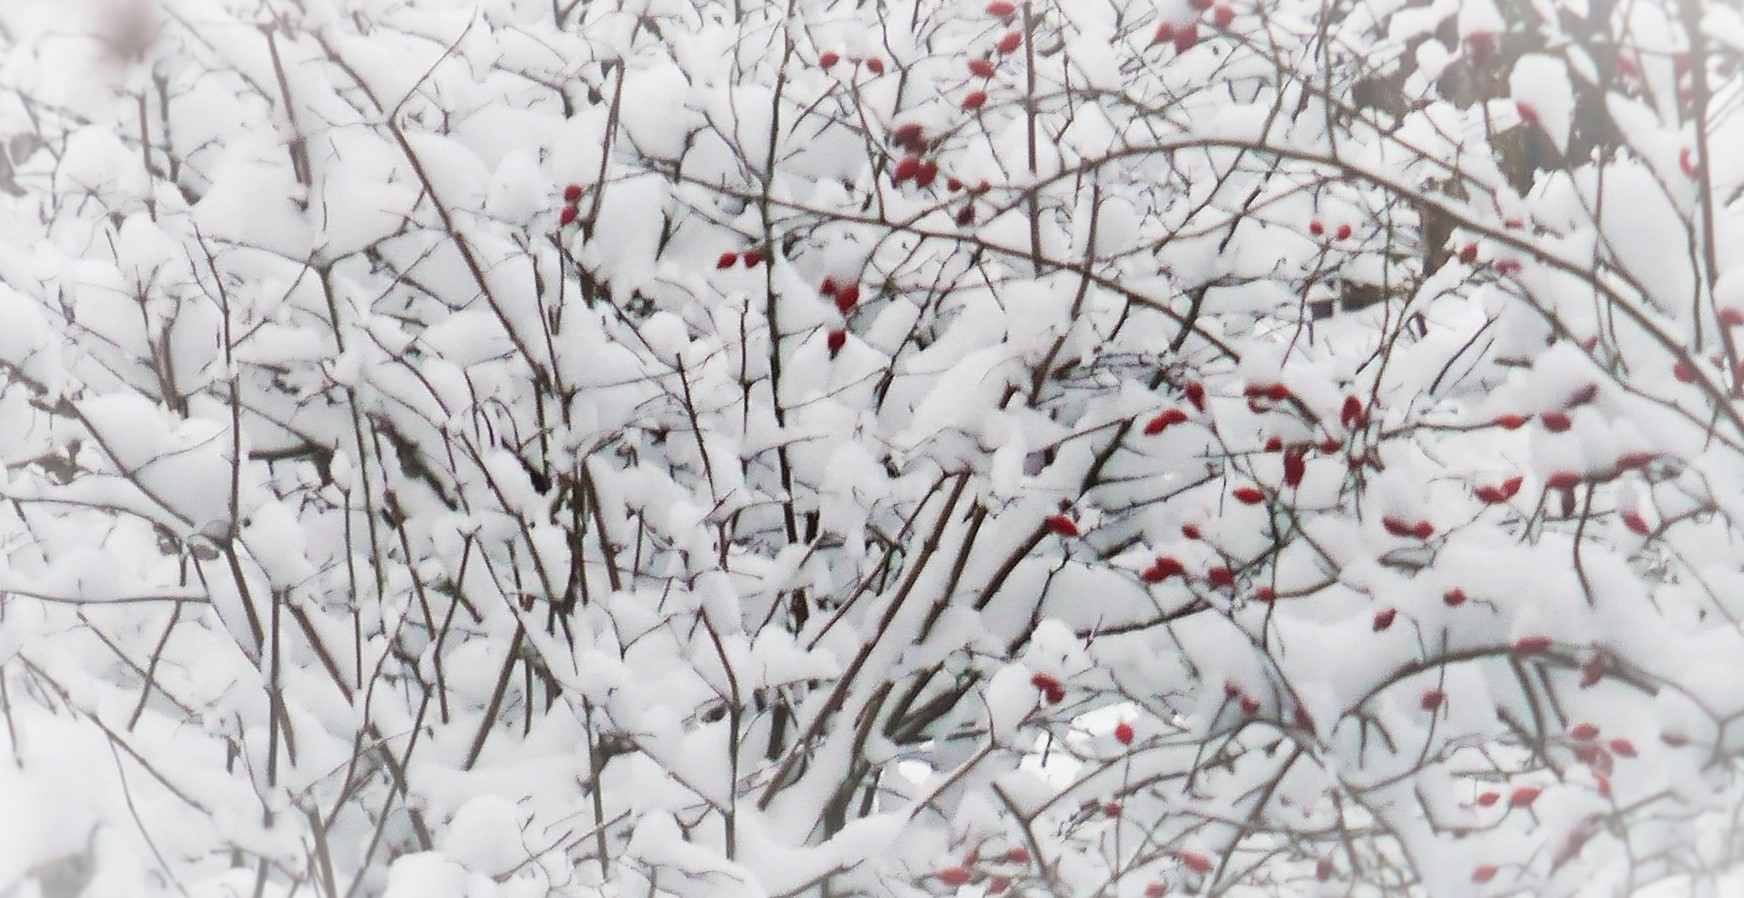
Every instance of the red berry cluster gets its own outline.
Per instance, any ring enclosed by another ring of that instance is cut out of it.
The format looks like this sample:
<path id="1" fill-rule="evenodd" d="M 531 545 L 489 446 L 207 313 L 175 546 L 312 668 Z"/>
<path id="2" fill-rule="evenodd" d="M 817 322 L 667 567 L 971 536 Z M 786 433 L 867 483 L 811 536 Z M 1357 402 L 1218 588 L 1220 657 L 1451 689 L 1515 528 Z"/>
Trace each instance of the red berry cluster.
<path id="1" fill-rule="evenodd" d="M 560 214 L 560 226 L 568 226 L 577 220 L 579 213 L 578 204 L 583 192 L 580 185 L 572 183 L 566 186 L 563 192 L 564 206 Z"/>
<path id="2" fill-rule="evenodd" d="M 1400 518 L 1388 516 L 1382 519 L 1383 528 L 1393 536 L 1404 538 L 1414 538 L 1420 540 L 1426 540 L 1433 536 L 1435 532 L 1433 524 L 1427 521 L 1410 522 Z"/>
<path id="3" fill-rule="evenodd" d="M 874 57 L 863 60 L 857 57 L 848 57 L 847 61 L 852 65 L 857 66 L 863 62 L 868 71 L 875 76 L 884 74 L 885 64 L 880 58 Z M 825 51 L 818 56 L 818 65 L 828 71 L 843 60 L 842 55 L 834 51 Z"/>
<path id="4" fill-rule="evenodd" d="M 1523 483 L 1523 478 L 1518 476 L 1508 478 L 1498 485 L 1488 485 L 1478 487 L 1475 492 L 1478 499 L 1487 504 L 1497 504 L 1504 503 L 1518 493 Z"/>
<path id="5" fill-rule="evenodd" d="M 891 136 L 892 144 L 908 153 L 892 168 L 892 181 L 895 185 L 912 180 L 917 187 L 928 188 L 934 183 L 939 173 L 939 167 L 936 161 L 923 157 L 929 147 L 923 127 L 916 123 L 906 123 L 895 129 Z"/>
<path id="6" fill-rule="evenodd" d="M 826 278 L 820 286 L 820 293 L 831 298 L 840 314 L 846 317 L 856 309 L 861 295 L 861 289 L 858 283 L 839 284 L 832 278 Z M 846 328 L 838 327 L 830 329 L 826 337 L 826 345 L 833 360 L 846 344 Z"/>
<path id="7" fill-rule="evenodd" d="M 1350 239 L 1353 234 L 1353 226 L 1347 222 L 1338 224 L 1335 230 L 1334 235 L 1336 239 L 1341 241 Z M 1308 230 L 1311 236 L 1320 237 L 1326 234 L 1326 226 L 1318 219 L 1309 221 Z"/>
<path id="8" fill-rule="evenodd" d="M 1036 673 L 1031 678 L 1031 683 L 1043 696 L 1049 704 L 1059 704 L 1065 697 L 1065 691 L 1063 686 L 1057 678 L 1045 673 Z"/>
<path id="9" fill-rule="evenodd" d="M 1165 21 L 1159 24 L 1153 36 L 1151 45 L 1172 43 L 1177 53 L 1183 53 L 1195 47 L 1199 40 L 1199 30 L 1196 22 L 1180 23 Z M 1228 31 L 1236 16 L 1235 10 L 1230 5 L 1209 0 L 1189 0 L 1190 6 L 1199 13 L 1209 12 L 1212 26 L 1219 30 Z"/>
<path id="10" fill-rule="evenodd" d="M 984 856 L 979 848 L 972 848 L 959 864 L 951 863 L 936 869 L 933 874 L 945 886 L 954 889 L 973 882 L 985 882 L 985 895 L 992 896 L 1001 895 L 1010 889 L 1016 877 L 1026 873 L 1030 865 L 1030 852 L 1022 846 L 1016 846 L 990 857 Z"/>
<path id="11" fill-rule="evenodd" d="M 746 268 L 752 268 L 761 264 L 764 260 L 763 252 L 759 249 L 753 248 L 740 253 L 730 252 L 723 252 L 717 259 L 716 268 L 722 270 L 731 268 L 742 261 Z"/>

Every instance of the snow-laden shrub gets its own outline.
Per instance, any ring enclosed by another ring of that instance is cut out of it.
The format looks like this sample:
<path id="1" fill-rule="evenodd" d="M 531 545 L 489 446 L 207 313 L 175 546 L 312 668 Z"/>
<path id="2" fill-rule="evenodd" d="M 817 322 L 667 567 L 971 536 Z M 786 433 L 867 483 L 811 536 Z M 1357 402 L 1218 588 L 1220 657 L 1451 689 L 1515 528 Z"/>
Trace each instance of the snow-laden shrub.
<path id="1" fill-rule="evenodd" d="M 1076 0 L 476 0 L 7 0 L 0 9 L 0 671 L 0 887 L 18 895 L 659 896 L 1621 895 L 1664 881 L 1720 887 L 1738 864 L 1744 705 L 1744 381 L 1736 338 L 1744 321 L 1744 18 L 1731 3 Z"/>

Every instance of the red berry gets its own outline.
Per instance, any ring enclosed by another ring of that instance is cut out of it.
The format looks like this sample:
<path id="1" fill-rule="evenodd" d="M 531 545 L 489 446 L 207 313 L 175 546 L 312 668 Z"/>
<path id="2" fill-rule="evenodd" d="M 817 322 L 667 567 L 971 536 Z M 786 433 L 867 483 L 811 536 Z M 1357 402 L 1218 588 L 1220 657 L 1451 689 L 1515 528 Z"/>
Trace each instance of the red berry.
<path id="1" fill-rule="evenodd" d="M 1021 846 L 1010 848 L 1006 854 L 1006 860 L 1011 863 L 1022 864 L 1028 863 L 1030 859 L 1030 855 L 1027 849 Z"/>
<path id="2" fill-rule="evenodd" d="M 1055 686 L 1044 691 L 1044 697 L 1049 704 L 1060 704 L 1064 699 L 1066 694 L 1062 686 Z"/>
<path id="3" fill-rule="evenodd" d="M 904 147 L 925 147 L 924 129 L 919 123 L 909 122 L 901 125 L 893 132 L 892 140 L 896 145 Z"/>
<path id="4" fill-rule="evenodd" d="M 1524 220 L 1519 218 L 1509 218 L 1504 221 L 1504 225 L 1507 229 L 1514 230 L 1519 230 L 1524 228 Z"/>
<path id="5" fill-rule="evenodd" d="M 1196 525 L 1189 523 L 1182 526 L 1181 531 L 1184 537 L 1194 540 L 1201 539 L 1202 535 L 1200 530 Z"/>
<path id="6" fill-rule="evenodd" d="M 745 267 L 749 268 L 759 266 L 763 260 L 763 256 L 761 250 L 753 249 L 743 253 L 742 257 Z"/>
<path id="7" fill-rule="evenodd" d="M 1638 512 L 1628 511 L 1623 513 L 1621 517 L 1627 529 L 1639 535 L 1647 535 L 1651 533 L 1651 528 Z"/>
<path id="8" fill-rule="evenodd" d="M 568 225 L 575 221 L 578 215 L 578 208 L 574 205 L 567 205 L 562 210 L 559 217 L 560 225 Z"/>
<path id="9" fill-rule="evenodd" d="M 1351 224 L 1346 223 L 1341 223 L 1338 227 L 1336 234 L 1337 240 L 1346 240 L 1350 238 L 1353 232 Z"/>
<path id="10" fill-rule="evenodd" d="M 1055 514 L 1046 519 L 1046 527 L 1056 535 L 1067 538 L 1080 536 L 1080 530 L 1071 518 L 1063 514 Z"/>
<path id="11" fill-rule="evenodd" d="M 1448 591 L 1444 594 L 1444 603 L 1450 607 L 1457 607 L 1463 604 L 1467 601 L 1467 595 L 1459 588 L 1455 588 Z"/>
<path id="12" fill-rule="evenodd" d="M 1316 879 L 1323 882 L 1329 880 L 1334 872 L 1334 865 L 1332 859 L 1328 857 L 1321 857 L 1316 862 Z"/>
<path id="13" fill-rule="evenodd" d="M 1663 744 L 1673 747 L 1681 747 L 1687 745 L 1690 740 L 1687 734 L 1677 731 L 1661 732 L 1660 738 Z"/>
<path id="14" fill-rule="evenodd" d="M 1538 111 L 1531 105 L 1520 101 L 1517 105 L 1517 112 L 1522 122 L 1529 126 L 1535 127 L 1539 126 L 1540 122 Z"/>
<path id="15" fill-rule="evenodd" d="M 1281 437 L 1273 436 L 1267 439 L 1264 445 L 1264 451 L 1271 453 L 1280 452 L 1283 448 L 1283 443 Z"/>
<path id="16" fill-rule="evenodd" d="M 1546 479 L 1546 486 L 1553 489 L 1570 489 L 1579 485 L 1582 479 L 1580 475 L 1574 472 L 1563 471 L 1554 473 Z"/>
<path id="17" fill-rule="evenodd" d="M 1412 535 L 1416 538 L 1422 540 L 1428 540 L 1434 533 L 1434 527 L 1429 521 L 1419 521 L 1412 527 Z"/>
<path id="18" fill-rule="evenodd" d="M 1569 729 L 1569 734 L 1571 738 L 1581 741 L 1589 741 L 1597 738 L 1599 731 L 1596 725 L 1586 722 L 1582 722 Z"/>
<path id="19" fill-rule="evenodd" d="M 987 14 L 993 17 L 1002 19 L 1009 18 L 1015 15 L 1016 9 L 1014 4 L 1005 0 L 996 0 L 987 5 L 986 10 Z"/>
<path id="20" fill-rule="evenodd" d="M 1536 801 L 1542 790 L 1538 787 L 1527 786 L 1515 789 L 1509 797 L 1509 806 L 1519 808 L 1529 807 Z"/>
<path id="21" fill-rule="evenodd" d="M 1510 498 L 1517 494 L 1523 485 L 1523 477 L 1515 476 L 1505 480 L 1502 485 L 1502 490 L 1505 496 Z"/>
<path id="22" fill-rule="evenodd" d="M 1614 771 L 1614 758 L 1605 748 L 1591 741 L 1584 741 L 1575 747 L 1575 754 L 1578 761 L 1591 767 L 1596 774 L 1607 775 Z"/>
<path id="23" fill-rule="evenodd" d="M 1324 454 L 1333 454 L 1338 452 L 1342 447 L 1342 441 L 1334 437 L 1328 436 L 1319 443 L 1317 448 Z"/>
<path id="24" fill-rule="evenodd" d="M 1486 65 L 1492 56 L 1496 46 L 1496 35 L 1490 32 L 1473 32 L 1467 36 L 1465 42 L 1468 54 L 1473 64 L 1479 67 Z"/>
<path id="25" fill-rule="evenodd" d="M 935 181 L 939 171 L 937 161 L 927 160 L 920 163 L 919 167 L 914 176 L 914 180 L 917 187 L 924 188 L 930 187 Z"/>
<path id="26" fill-rule="evenodd" d="M 1289 389 L 1284 385 L 1280 383 L 1275 383 L 1268 386 L 1265 391 L 1265 394 L 1268 399 L 1276 402 L 1288 399 L 1291 395 Z"/>
<path id="27" fill-rule="evenodd" d="M 1260 587 L 1255 593 L 1253 597 L 1255 601 L 1266 603 L 1274 602 L 1276 598 L 1276 594 L 1274 589 L 1270 587 Z"/>
<path id="28" fill-rule="evenodd" d="M 1547 431 L 1554 433 L 1560 433 L 1569 430 L 1572 425 L 1570 416 L 1563 412 L 1554 411 L 1541 414 L 1541 420 Z"/>
<path id="29" fill-rule="evenodd" d="M 870 72 L 875 75 L 881 75 L 884 71 L 884 63 L 880 58 L 874 57 L 866 60 L 865 65 Z"/>
<path id="30" fill-rule="evenodd" d="M 1510 276 L 1518 273 L 1523 269 L 1523 265 L 1521 261 L 1517 259 L 1503 259 L 1496 262 L 1496 269 L 1499 274 L 1506 276 Z"/>
<path id="31" fill-rule="evenodd" d="M 987 895 L 998 895 L 1002 894 L 1008 890 L 1012 883 L 1012 879 L 1008 876 L 1001 875 L 994 876 L 989 879 L 986 891 Z"/>
<path id="32" fill-rule="evenodd" d="M 1693 179 L 1697 177 L 1699 172 L 1692 149 L 1686 147 L 1680 151 L 1679 162 L 1680 167 L 1686 176 Z"/>
<path id="33" fill-rule="evenodd" d="M 947 177 L 947 188 L 952 192 L 960 191 L 964 186 L 962 181 L 955 177 Z"/>
<path id="34" fill-rule="evenodd" d="M 1174 25 L 1167 21 L 1160 23 L 1154 34 L 1152 44 L 1158 44 L 1172 42 L 1174 35 Z"/>
<path id="35" fill-rule="evenodd" d="M 1253 716 L 1257 714 L 1261 707 L 1258 701 L 1252 697 L 1244 694 L 1239 698 L 1239 706 L 1242 713 L 1246 716 Z"/>
<path id="36" fill-rule="evenodd" d="M 914 177 L 921 165 L 921 160 L 914 156 L 905 156 L 894 168 L 892 174 L 892 183 L 900 183 Z"/>
<path id="37" fill-rule="evenodd" d="M 965 205 L 956 213 L 955 220 L 956 224 L 960 226 L 966 226 L 972 224 L 975 219 L 975 211 L 973 205 Z"/>
<path id="38" fill-rule="evenodd" d="M 1414 525 L 1399 518 L 1391 517 L 1383 517 L 1382 522 L 1384 529 L 1391 535 L 1398 537 L 1411 537 L 1415 531 Z"/>
<path id="39" fill-rule="evenodd" d="M 834 299 L 838 310 L 845 314 L 856 306 L 860 298 L 860 286 L 856 284 L 846 284 L 834 291 Z"/>
<path id="40" fill-rule="evenodd" d="M 1392 626 L 1396 618 L 1397 612 L 1396 608 L 1387 608 L 1377 612 L 1374 616 L 1372 626 L 1375 632 L 1385 631 Z"/>
<path id="41" fill-rule="evenodd" d="M 1635 748 L 1630 740 L 1621 737 L 1611 739 L 1608 744 L 1612 752 L 1619 757 L 1630 758 L 1635 757 L 1637 753 Z"/>
<path id="42" fill-rule="evenodd" d="M 1580 683 L 1581 688 L 1590 688 L 1598 683 L 1604 676 L 1607 664 L 1605 658 L 1602 654 L 1594 654 L 1583 660 L 1580 668 L 1582 676 Z"/>
<path id="43" fill-rule="evenodd" d="M 963 867 L 952 866 L 944 868 L 938 871 L 937 876 L 946 886 L 957 887 L 964 885 L 972 878 L 969 870 Z"/>
<path id="44" fill-rule="evenodd" d="M 1463 263 L 1470 264 L 1476 261 L 1478 253 L 1478 246 L 1474 243 L 1469 243 L 1459 250 L 1459 258 Z"/>
<path id="45" fill-rule="evenodd" d="M 727 269 L 732 267 L 737 264 L 739 254 L 731 252 L 725 252 L 718 257 L 716 265 L 717 269 Z"/>
<path id="46" fill-rule="evenodd" d="M 1023 35 L 1019 32 L 1014 31 L 1007 34 L 1002 37 L 996 46 L 999 53 L 1004 54 L 1009 54 L 1015 51 L 1022 45 L 1023 39 Z"/>
<path id="47" fill-rule="evenodd" d="M 1487 883 L 1498 873 L 1498 866 L 1487 864 L 1477 866 L 1474 870 L 1471 877 L 1473 882 L 1480 883 Z"/>
<path id="48" fill-rule="evenodd" d="M 1142 429 L 1146 435 L 1158 435 L 1172 425 L 1182 423 L 1189 419 L 1184 410 L 1176 409 L 1169 409 L 1151 418 Z"/>
<path id="49" fill-rule="evenodd" d="M 1232 491 L 1232 496 L 1241 503 L 1249 505 L 1255 505 L 1264 501 L 1265 495 L 1260 489 L 1250 486 L 1238 488 Z"/>
<path id="50" fill-rule="evenodd" d="M 1496 418 L 1493 423 L 1497 426 L 1510 430 L 1518 429 L 1526 423 L 1526 417 L 1516 414 L 1505 414 Z"/>
<path id="51" fill-rule="evenodd" d="M 1149 883 L 1145 886 L 1144 893 L 1145 898 L 1162 898 L 1166 894 L 1167 888 L 1165 884 L 1159 881 L 1154 881 Z"/>
<path id="52" fill-rule="evenodd" d="M 1433 712 L 1437 710 L 1446 698 L 1445 692 L 1438 690 L 1431 690 L 1424 693 L 1420 700 L 1420 706 L 1425 711 Z"/>
<path id="53" fill-rule="evenodd" d="M 829 296 L 833 296 L 837 291 L 837 285 L 833 278 L 826 277 L 821 284 L 819 289 L 821 294 Z"/>
<path id="54" fill-rule="evenodd" d="M 990 78 L 994 76 L 997 70 L 995 65 L 991 60 L 983 58 L 969 60 L 968 67 L 972 75 L 984 78 Z"/>
<path id="55" fill-rule="evenodd" d="M 1113 733 L 1116 740 L 1124 745 L 1130 745 L 1134 738 L 1134 731 L 1130 724 L 1123 721 L 1115 726 Z"/>
<path id="56" fill-rule="evenodd" d="M 837 64 L 840 60 L 840 55 L 832 51 L 826 51 L 820 55 L 818 61 L 820 66 L 826 70 Z"/>
<path id="57" fill-rule="evenodd" d="M 1183 852 L 1178 856 L 1183 865 L 1193 872 L 1203 874 L 1211 872 L 1215 867 L 1214 863 L 1209 857 L 1195 852 Z"/>
<path id="58" fill-rule="evenodd" d="M 1361 400 L 1354 396 L 1347 396 L 1342 403 L 1340 415 L 1341 424 L 1348 429 L 1362 424 L 1364 416 Z"/>
<path id="59" fill-rule="evenodd" d="M 1214 587 L 1225 588 L 1234 585 L 1234 574 L 1229 568 L 1222 566 L 1217 566 L 1209 569 L 1207 573 L 1207 579 Z"/>
<path id="60" fill-rule="evenodd" d="M 1673 374 L 1675 378 L 1681 382 L 1688 383 L 1692 383 L 1697 379 L 1694 370 L 1684 362 L 1680 361 L 1673 365 Z"/>
<path id="61" fill-rule="evenodd" d="M 1162 556 L 1155 561 L 1150 569 L 1158 574 L 1158 580 L 1173 576 L 1185 575 L 1185 565 L 1177 559 L 1167 556 Z"/>
<path id="62" fill-rule="evenodd" d="M 1717 315 L 1718 321 L 1723 327 L 1736 327 L 1744 325 L 1744 310 L 1736 307 L 1728 307 L 1720 310 Z"/>
<path id="63" fill-rule="evenodd" d="M 830 330 L 827 336 L 827 346 L 832 358 L 845 346 L 846 340 L 846 332 L 842 330 Z"/>
<path id="64" fill-rule="evenodd" d="M 1235 17 L 1235 13 L 1233 9 L 1226 5 L 1218 5 L 1213 12 L 1213 24 L 1220 29 L 1227 29 L 1232 23 Z"/>
<path id="65" fill-rule="evenodd" d="M 1476 800 L 1478 805 L 1486 807 L 1494 805 L 1499 801 L 1500 797 L 1499 793 L 1494 791 L 1486 791 L 1478 796 Z"/>
<path id="66" fill-rule="evenodd" d="M 1283 459 L 1284 484 L 1292 488 L 1299 487 L 1305 475 L 1306 464 L 1305 460 L 1306 454 L 1305 449 L 1298 447 L 1286 452 Z"/>
<path id="67" fill-rule="evenodd" d="M 1323 223 L 1318 220 L 1312 220 L 1309 225 L 1308 229 L 1311 235 L 1315 236 L 1319 236 L 1323 235 L 1325 229 Z"/>
<path id="68" fill-rule="evenodd" d="M 1476 497 L 1481 501 L 1487 504 L 1499 504 L 1507 501 L 1508 497 L 1500 488 L 1492 486 L 1481 486 L 1475 492 Z"/>
<path id="69" fill-rule="evenodd" d="M 962 103 L 962 107 L 967 110 L 977 110 L 983 107 L 987 100 L 987 93 L 984 91 L 973 91 L 964 97 Z"/>
<path id="70" fill-rule="evenodd" d="M 1123 810 L 1121 804 L 1114 802 L 1108 802 L 1103 807 L 1103 811 L 1107 816 L 1117 818 L 1121 816 Z"/>
<path id="71" fill-rule="evenodd" d="M 1170 557 L 1159 557 L 1151 566 L 1141 573 L 1141 579 L 1147 583 L 1159 583 L 1173 576 L 1185 574 L 1185 566 L 1177 559 Z"/>
<path id="72" fill-rule="evenodd" d="M 569 184 L 564 188 L 563 197 L 566 203 L 574 204 L 581 198 L 582 192 L 582 187 L 577 184 Z"/>
<path id="73" fill-rule="evenodd" d="M 1176 30 L 1173 36 L 1174 45 L 1177 52 L 1185 52 L 1193 48 L 1198 43 L 1198 32 L 1196 24 L 1189 23 Z"/>
<path id="74" fill-rule="evenodd" d="M 1197 382 L 1193 382 L 1186 385 L 1184 389 L 1186 397 L 1199 411 L 1203 412 L 1205 407 L 1205 391 L 1203 385 Z"/>
<path id="75" fill-rule="evenodd" d="M 1537 635 L 1520 637 L 1513 645 L 1512 650 L 1516 656 L 1527 656 L 1539 653 L 1551 647 L 1552 641 L 1549 637 Z"/>
<path id="76" fill-rule="evenodd" d="M 1038 672 L 1033 674 L 1030 681 L 1034 687 L 1041 691 L 1046 692 L 1056 689 L 1062 688 L 1060 682 L 1050 674 Z"/>

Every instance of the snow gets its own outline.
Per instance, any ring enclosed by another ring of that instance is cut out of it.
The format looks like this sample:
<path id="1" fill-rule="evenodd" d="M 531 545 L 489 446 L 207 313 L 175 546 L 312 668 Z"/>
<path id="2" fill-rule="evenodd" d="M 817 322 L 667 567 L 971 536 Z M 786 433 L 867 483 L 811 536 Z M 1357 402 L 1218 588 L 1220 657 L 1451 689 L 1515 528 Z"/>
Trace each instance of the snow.
<path id="1" fill-rule="evenodd" d="M 108 0 L 0 3 L 0 613 L 0 894 L 45 896 L 86 875 L 84 894 L 255 894 L 328 892 L 370 895 L 539 896 L 1146 894 L 1150 882 L 1225 894 L 1580 894 L 1711 876 L 1718 895 L 1739 861 L 1716 835 L 1744 798 L 1733 764 L 1744 686 L 1737 673 L 1743 422 L 1736 413 L 1737 216 L 1737 13 L 1707 2 L 1710 161 L 1694 158 L 1693 113 L 1679 102 L 1682 26 L 1659 7 L 1630 6 L 1592 47 L 1545 1 L 1505 18 L 1497 3 L 1387 0 L 1332 19 L 1306 0 L 1234 8 L 1229 32 L 1187 2 L 1087 4 L 862 4 L 324 2 L 271 10 L 227 0 L 165 2 L 148 62 L 116 55 Z M 1589 132 L 1573 113 L 1614 44 L 1641 74 L 1608 84 L 1612 132 Z M 891 181 L 908 154 L 939 167 L 932 184 Z M 1198 28 L 1196 46 L 1151 40 L 1161 23 Z M 1525 785 L 1543 788 L 1529 811 L 1508 802 Z M 824 280 L 861 289 L 842 309 Z"/>

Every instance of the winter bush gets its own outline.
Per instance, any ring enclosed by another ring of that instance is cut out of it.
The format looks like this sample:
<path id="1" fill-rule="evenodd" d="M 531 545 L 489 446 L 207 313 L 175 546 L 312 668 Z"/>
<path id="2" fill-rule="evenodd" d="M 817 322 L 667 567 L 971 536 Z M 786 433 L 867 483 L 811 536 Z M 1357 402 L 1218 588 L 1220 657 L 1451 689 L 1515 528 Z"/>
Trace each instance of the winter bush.
<path id="1" fill-rule="evenodd" d="M 726 896 L 1599 895 L 1739 889 L 1744 791 L 1744 369 L 1744 12 L 1722 0 L 1016 0 L 81 0 L 7 0 L 0 16 L 0 888 L 15 896 Z"/>

